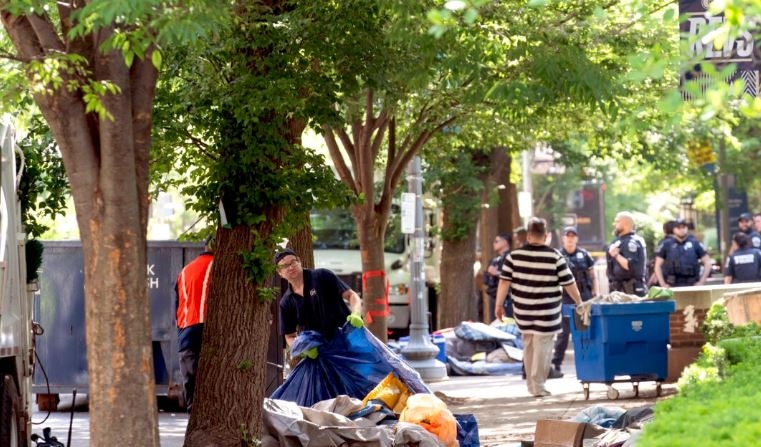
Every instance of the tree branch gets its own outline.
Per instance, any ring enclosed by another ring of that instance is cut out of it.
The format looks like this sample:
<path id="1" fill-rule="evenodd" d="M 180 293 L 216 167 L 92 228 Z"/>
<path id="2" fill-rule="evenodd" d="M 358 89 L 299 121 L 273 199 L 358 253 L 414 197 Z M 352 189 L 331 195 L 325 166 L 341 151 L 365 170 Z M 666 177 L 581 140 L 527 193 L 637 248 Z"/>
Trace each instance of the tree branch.
<path id="1" fill-rule="evenodd" d="M 44 16 L 35 14 L 30 14 L 27 17 L 38 38 L 43 51 L 47 54 L 51 52 L 64 52 L 65 48 L 63 42 L 60 40 L 56 31 L 47 15 Z"/>
<path id="2" fill-rule="evenodd" d="M 328 148 L 331 158 L 342 182 L 348 186 L 355 194 L 359 193 L 357 186 L 348 167 L 345 162 L 343 155 L 341 153 L 336 140 L 334 131 L 332 127 L 328 125 L 323 125 L 324 139 Z"/>

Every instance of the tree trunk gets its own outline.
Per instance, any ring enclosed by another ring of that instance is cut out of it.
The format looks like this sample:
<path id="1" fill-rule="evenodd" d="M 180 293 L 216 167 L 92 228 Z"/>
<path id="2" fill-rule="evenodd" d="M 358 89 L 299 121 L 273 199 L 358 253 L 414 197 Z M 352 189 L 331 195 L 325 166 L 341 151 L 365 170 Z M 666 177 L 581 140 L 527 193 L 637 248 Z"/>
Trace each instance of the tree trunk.
<path id="1" fill-rule="evenodd" d="M 62 154 L 74 201 L 84 256 L 85 300 L 90 416 L 90 437 L 92 445 L 111 445 L 115 440 L 126 445 L 159 446 L 148 295 L 146 285 L 146 234 L 149 198 L 148 153 L 150 145 L 151 113 L 157 74 L 151 63 L 151 51 L 127 68 L 121 52 L 101 52 L 100 45 L 113 31 L 105 27 L 96 35 L 69 43 L 68 36 L 56 37 L 56 28 L 45 15 L 15 16 L 4 10 L 2 14 L 3 23 L 22 61 L 41 60 L 51 52 L 78 51 L 87 61 L 93 83 L 109 81 L 119 87 L 119 93 L 103 95 L 100 99 L 108 118 L 87 111 L 82 92 L 69 86 L 81 85 L 82 80 L 64 68 L 58 73 L 67 87 L 45 91 L 36 89 L 35 100 L 51 129 Z"/>
<path id="2" fill-rule="evenodd" d="M 212 286 L 209 299 L 214 305 L 210 305 L 205 328 L 195 393 L 195 401 L 192 414 L 188 424 L 185 446 L 230 446 L 253 445 L 253 439 L 258 439 L 261 433 L 262 415 L 261 399 L 264 395 L 269 329 L 273 323 L 268 302 L 258 299 L 257 292 L 261 285 L 250 282 L 244 267 L 241 253 L 250 251 L 254 242 L 254 233 L 251 228 L 242 225 L 231 228 L 218 230 L 211 278 Z"/>
<path id="3" fill-rule="evenodd" d="M 373 211 L 367 212 L 367 205 L 361 204 L 354 207 L 354 215 L 357 222 L 358 235 L 360 240 L 363 281 L 362 297 L 363 301 L 363 314 L 366 326 L 376 337 L 385 343 L 388 339 L 387 327 L 387 320 L 389 311 L 386 290 L 386 281 L 384 265 L 385 259 L 384 247 L 385 225 L 381 221 L 379 216 Z"/>
<path id="4" fill-rule="evenodd" d="M 306 214 L 305 219 L 307 224 L 304 228 L 293 235 L 289 241 L 289 245 L 299 256 L 303 267 L 312 269 L 316 267 L 322 267 L 320 266 L 315 266 L 312 237 L 311 226 L 309 223 L 310 216 Z"/>
<path id="5" fill-rule="evenodd" d="M 477 225 L 473 226 L 467 237 L 457 241 L 444 240 L 442 260 L 440 268 L 442 282 L 441 289 L 438 299 L 438 328 L 444 328 L 454 327 L 464 320 L 477 320 L 477 304 L 473 278 L 473 253 L 476 242 L 476 233 Z M 449 222 L 446 213 L 443 220 L 444 232 Z"/>

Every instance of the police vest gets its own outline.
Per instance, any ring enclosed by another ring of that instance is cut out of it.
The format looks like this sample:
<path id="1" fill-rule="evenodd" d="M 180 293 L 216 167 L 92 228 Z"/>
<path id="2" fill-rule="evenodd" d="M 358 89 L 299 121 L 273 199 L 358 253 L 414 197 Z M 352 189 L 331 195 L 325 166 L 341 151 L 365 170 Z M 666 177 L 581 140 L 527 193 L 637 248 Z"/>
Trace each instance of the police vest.
<path id="1" fill-rule="evenodd" d="M 700 264 L 696 244 L 700 243 L 693 238 L 688 237 L 685 241 L 681 243 L 675 238 L 668 238 L 662 243 L 666 247 L 666 251 L 663 266 L 663 275 L 667 278 L 671 276 L 678 278 L 692 278 L 697 279 L 700 275 Z"/>
<path id="2" fill-rule="evenodd" d="M 578 247 L 573 254 L 569 254 L 565 249 L 561 249 L 561 254 L 563 254 L 566 259 L 569 268 L 575 279 L 582 298 L 584 300 L 591 298 L 592 284 L 592 279 L 589 270 L 593 265 L 590 261 L 590 257 L 587 251 Z M 564 299 L 566 294 L 564 290 Z"/>

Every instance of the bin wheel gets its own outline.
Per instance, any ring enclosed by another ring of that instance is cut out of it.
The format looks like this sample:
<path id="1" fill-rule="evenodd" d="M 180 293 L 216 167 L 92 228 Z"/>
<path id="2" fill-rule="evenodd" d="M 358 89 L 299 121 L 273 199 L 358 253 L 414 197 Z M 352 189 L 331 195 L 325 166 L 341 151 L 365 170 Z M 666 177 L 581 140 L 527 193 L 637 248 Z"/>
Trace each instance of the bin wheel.
<path id="1" fill-rule="evenodd" d="M 609 385 L 607 391 L 606 396 L 607 394 L 608 399 L 614 400 L 618 399 L 619 395 L 619 391 L 612 386 Z"/>
<path id="2" fill-rule="evenodd" d="M 662 389 L 662 385 L 661 382 L 658 382 L 656 385 L 656 396 L 659 397 L 661 396 Z"/>
<path id="3" fill-rule="evenodd" d="M 585 400 L 589 400 L 589 393 L 590 395 L 589 384 L 587 383 L 583 383 L 583 391 Z"/>
<path id="4" fill-rule="evenodd" d="M 634 395 L 635 398 L 639 396 L 639 385 L 638 383 L 634 383 L 633 385 Z"/>

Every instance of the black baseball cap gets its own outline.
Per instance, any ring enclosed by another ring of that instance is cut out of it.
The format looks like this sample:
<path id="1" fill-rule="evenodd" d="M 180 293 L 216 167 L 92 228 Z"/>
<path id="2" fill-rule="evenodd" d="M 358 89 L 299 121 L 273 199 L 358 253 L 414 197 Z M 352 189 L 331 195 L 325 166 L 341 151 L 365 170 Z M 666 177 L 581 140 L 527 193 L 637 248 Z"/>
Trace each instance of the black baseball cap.
<path id="1" fill-rule="evenodd" d="M 562 235 L 564 236 L 568 234 L 568 233 L 572 233 L 576 235 L 578 235 L 578 231 L 576 227 L 574 226 L 566 226 L 562 231 Z"/>
<path id="2" fill-rule="evenodd" d="M 743 220 L 752 221 L 753 219 L 752 215 L 750 213 L 746 212 L 743 213 L 742 212 L 738 218 L 738 221 Z"/>
<path id="3" fill-rule="evenodd" d="M 282 250 L 277 252 L 274 257 L 274 264 L 278 264 L 282 259 L 289 255 L 291 255 L 297 257 L 299 256 L 290 248 L 286 248 Z"/>
<path id="4" fill-rule="evenodd" d="M 673 221 L 675 227 L 680 226 L 689 226 L 686 220 L 682 218 L 678 218 Z"/>

